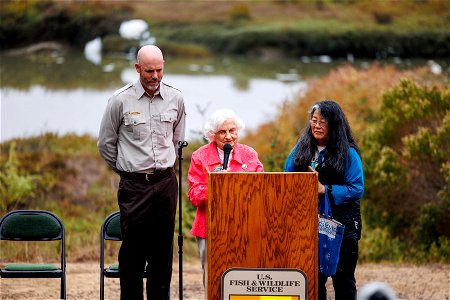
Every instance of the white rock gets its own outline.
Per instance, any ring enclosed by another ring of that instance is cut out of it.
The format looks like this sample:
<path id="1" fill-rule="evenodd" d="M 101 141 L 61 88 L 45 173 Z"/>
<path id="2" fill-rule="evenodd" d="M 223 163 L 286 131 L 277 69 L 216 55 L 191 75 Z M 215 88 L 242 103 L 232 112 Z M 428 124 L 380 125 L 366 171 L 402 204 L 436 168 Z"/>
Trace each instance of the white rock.
<path id="1" fill-rule="evenodd" d="M 138 19 L 135 19 L 131 20 L 122 22 L 119 29 L 119 33 L 123 38 L 130 39 L 134 39 L 141 40 L 144 36 L 146 33 L 148 29 L 148 25 L 144 20 Z"/>
<path id="2" fill-rule="evenodd" d="M 102 42 L 100 37 L 98 37 L 86 43 L 84 50 L 84 54 L 87 60 L 88 60 L 92 62 L 97 65 L 101 63 L 102 59 L 101 51 L 102 49 Z"/>
<path id="3" fill-rule="evenodd" d="M 430 60 L 429 59 L 428 64 L 430 68 L 430 71 L 434 74 L 438 75 L 442 73 L 442 68 L 439 64 L 432 60 Z"/>

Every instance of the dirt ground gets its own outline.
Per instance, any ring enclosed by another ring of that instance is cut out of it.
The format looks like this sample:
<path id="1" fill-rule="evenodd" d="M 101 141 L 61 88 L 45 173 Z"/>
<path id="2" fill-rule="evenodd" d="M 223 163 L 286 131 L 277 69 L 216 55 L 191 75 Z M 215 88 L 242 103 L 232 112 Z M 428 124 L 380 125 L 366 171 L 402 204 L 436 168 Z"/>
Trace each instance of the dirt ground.
<path id="1" fill-rule="evenodd" d="M 377 264 L 363 264 L 358 266 L 356 272 L 357 284 L 359 289 L 366 283 L 374 281 L 382 281 L 388 283 L 396 293 L 398 299 L 450 300 L 450 265 L 432 265 L 420 266 Z M 0 299 L 57 299 L 59 295 L 59 279 L 0 279 Z M 99 285 L 100 279 L 98 262 L 78 263 L 69 263 L 67 265 L 67 299 L 99 299 Z M 199 300 L 204 298 L 201 267 L 197 260 L 183 261 L 183 299 L 190 300 Z M 119 299 L 119 284 L 118 279 L 111 279 L 105 278 L 105 299 Z M 175 262 L 172 280 L 171 299 L 178 299 L 179 294 L 178 275 L 178 263 Z M 329 299 L 334 299 L 330 280 L 328 281 L 328 289 Z"/>

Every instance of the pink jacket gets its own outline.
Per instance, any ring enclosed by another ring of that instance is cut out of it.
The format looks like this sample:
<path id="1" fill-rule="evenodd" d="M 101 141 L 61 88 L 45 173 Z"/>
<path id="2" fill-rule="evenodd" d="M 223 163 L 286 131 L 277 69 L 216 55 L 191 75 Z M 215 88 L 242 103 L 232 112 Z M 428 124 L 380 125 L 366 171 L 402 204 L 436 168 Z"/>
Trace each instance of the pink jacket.
<path id="1" fill-rule="evenodd" d="M 199 148 L 192 154 L 191 161 L 188 173 L 188 177 L 189 187 L 188 196 L 192 204 L 197 207 L 195 219 L 190 233 L 196 236 L 203 238 L 207 238 L 207 217 L 206 213 L 208 192 L 208 171 L 213 172 L 216 167 L 222 163 L 218 154 L 215 141 Z M 263 166 L 259 159 L 256 151 L 249 146 L 237 143 L 234 146 L 231 160 L 229 166 L 232 172 L 263 172 Z"/>

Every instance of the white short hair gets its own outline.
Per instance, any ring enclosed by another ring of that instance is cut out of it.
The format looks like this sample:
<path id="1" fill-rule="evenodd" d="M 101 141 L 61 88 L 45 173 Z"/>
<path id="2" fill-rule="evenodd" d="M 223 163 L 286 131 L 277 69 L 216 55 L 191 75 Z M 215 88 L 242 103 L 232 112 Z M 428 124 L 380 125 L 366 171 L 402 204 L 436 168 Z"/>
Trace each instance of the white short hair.
<path id="1" fill-rule="evenodd" d="M 237 116 L 232 110 L 228 109 L 219 109 L 214 112 L 206 123 L 205 123 L 203 132 L 207 140 L 211 141 L 215 141 L 215 134 L 218 130 L 220 126 L 222 126 L 225 121 L 229 120 L 233 120 L 235 124 L 238 131 L 244 130 L 245 126 L 244 122 L 239 118 Z"/>

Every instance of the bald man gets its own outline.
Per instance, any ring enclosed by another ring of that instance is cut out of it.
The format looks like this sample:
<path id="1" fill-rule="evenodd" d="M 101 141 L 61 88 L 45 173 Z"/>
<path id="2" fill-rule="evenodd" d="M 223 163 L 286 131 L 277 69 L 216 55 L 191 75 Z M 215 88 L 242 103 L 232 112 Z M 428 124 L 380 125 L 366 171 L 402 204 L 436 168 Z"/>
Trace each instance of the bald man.
<path id="1" fill-rule="evenodd" d="M 98 147 L 100 154 L 107 163 L 120 177 L 118 192 L 118 204 L 120 208 L 122 243 L 119 254 L 119 265 L 121 292 L 121 299 L 143 299 L 143 283 L 142 272 L 146 267 L 151 275 L 146 285 L 147 299 L 168 299 L 172 272 L 173 240 L 178 190 L 177 180 L 173 168 L 175 161 L 178 142 L 184 140 L 186 116 L 183 97 L 180 91 L 162 82 L 164 65 L 164 59 L 161 50 L 153 45 L 146 45 L 138 51 L 135 68 L 139 75 L 139 81 L 131 83 L 116 91 L 109 100 L 101 122 L 98 141 Z"/>

